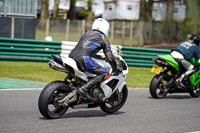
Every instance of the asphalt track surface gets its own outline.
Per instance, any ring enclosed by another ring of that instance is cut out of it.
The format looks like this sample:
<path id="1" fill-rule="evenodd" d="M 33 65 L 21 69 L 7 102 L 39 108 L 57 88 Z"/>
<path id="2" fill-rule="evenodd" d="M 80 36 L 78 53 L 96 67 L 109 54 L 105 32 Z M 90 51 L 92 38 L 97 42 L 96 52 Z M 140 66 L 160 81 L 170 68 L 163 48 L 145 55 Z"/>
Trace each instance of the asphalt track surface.
<path id="1" fill-rule="evenodd" d="M 0 90 L 0 133 L 178 133 L 195 132 L 200 131 L 200 98 L 191 98 L 188 93 L 181 94 L 177 94 L 169 95 L 164 99 L 159 100 L 151 98 L 149 94 L 148 89 L 132 89 L 134 90 L 129 90 L 129 94 L 127 102 L 123 108 L 119 112 L 109 115 L 103 112 L 102 112 L 100 108 L 86 109 L 77 110 L 69 109 L 62 119 L 49 120 L 45 119 L 39 112 L 37 104 L 39 95 L 42 90 Z"/>

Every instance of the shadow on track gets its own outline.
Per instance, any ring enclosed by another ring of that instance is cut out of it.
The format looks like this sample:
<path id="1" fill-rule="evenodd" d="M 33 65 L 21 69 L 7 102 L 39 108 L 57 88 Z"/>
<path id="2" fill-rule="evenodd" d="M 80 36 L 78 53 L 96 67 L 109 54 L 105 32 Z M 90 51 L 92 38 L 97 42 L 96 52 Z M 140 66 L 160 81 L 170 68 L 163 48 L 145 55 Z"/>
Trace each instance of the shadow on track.
<path id="1" fill-rule="evenodd" d="M 61 117 L 58 119 L 69 118 L 77 118 L 75 117 L 79 118 L 83 118 L 96 117 L 104 117 L 108 115 L 119 115 L 123 113 L 126 113 L 124 112 L 118 111 L 118 112 L 110 114 L 104 112 L 100 110 L 73 110 L 73 112 L 66 112 L 66 114 L 65 114 Z M 43 117 L 38 118 L 44 120 L 50 120 Z"/>
<path id="2" fill-rule="evenodd" d="M 171 94 L 168 95 L 164 98 L 162 99 L 175 99 L 179 100 L 186 99 L 197 99 L 188 95 L 169 95 Z M 155 99 L 150 96 L 147 98 L 151 99 Z M 197 96 L 197 98 L 198 98 L 198 97 Z"/>

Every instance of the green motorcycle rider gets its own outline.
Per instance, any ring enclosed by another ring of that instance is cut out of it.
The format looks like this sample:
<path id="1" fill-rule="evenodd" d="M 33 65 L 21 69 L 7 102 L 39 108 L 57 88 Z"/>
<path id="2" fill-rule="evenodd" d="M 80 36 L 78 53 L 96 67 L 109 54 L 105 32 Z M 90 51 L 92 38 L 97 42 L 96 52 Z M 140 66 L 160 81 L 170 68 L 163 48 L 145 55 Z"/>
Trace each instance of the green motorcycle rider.
<path id="1" fill-rule="evenodd" d="M 200 50 L 199 46 L 200 40 L 200 36 L 192 34 L 193 35 L 190 35 L 189 39 L 180 43 L 177 48 L 173 49 L 172 50 L 171 54 L 174 59 L 178 62 L 178 64 L 185 68 L 187 70 L 175 81 L 183 88 L 185 88 L 184 84 L 182 82 L 184 78 L 188 77 L 194 70 L 194 66 L 191 63 L 187 62 L 193 59 L 194 58 L 200 65 Z"/>

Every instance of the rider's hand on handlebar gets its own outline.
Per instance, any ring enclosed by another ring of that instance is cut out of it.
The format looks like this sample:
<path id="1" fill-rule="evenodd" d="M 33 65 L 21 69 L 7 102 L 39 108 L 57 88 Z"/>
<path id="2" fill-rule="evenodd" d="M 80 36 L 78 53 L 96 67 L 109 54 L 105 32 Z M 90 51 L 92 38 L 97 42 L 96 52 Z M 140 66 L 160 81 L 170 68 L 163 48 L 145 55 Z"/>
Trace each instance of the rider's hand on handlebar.
<path id="1" fill-rule="evenodd" d="M 117 67 L 116 71 L 119 73 L 121 73 L 123 70 L 122 63 L 119 59 L 117 62 Z"/>

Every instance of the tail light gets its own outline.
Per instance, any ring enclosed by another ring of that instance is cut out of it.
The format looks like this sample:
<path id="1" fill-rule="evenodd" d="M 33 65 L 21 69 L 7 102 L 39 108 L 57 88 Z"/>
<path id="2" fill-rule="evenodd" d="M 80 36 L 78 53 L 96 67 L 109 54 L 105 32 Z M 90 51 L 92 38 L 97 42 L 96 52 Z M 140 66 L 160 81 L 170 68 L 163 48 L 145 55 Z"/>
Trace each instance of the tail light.
<path id="1" fill-rule="evenodd" d="M 152 61 L 154 61 L 157 65 L 161 65 L 168 66 L 168 65 L 169 64 L 164 61 L 159 59 L 161 58 L 158 59 L 152 59 Z"/>
<path id="2" fill-rule="evenodd" d="M 110 74 L 109 74 L 105 76 L 104 79 L 104 80 L 108 80 L 106 79 L 110 78 Z"/>
<path id="3" fill-rule="evenodd" d="M 158 56 L 157 55 L 158 59 L 163 60 L 162 57 Z"/>

